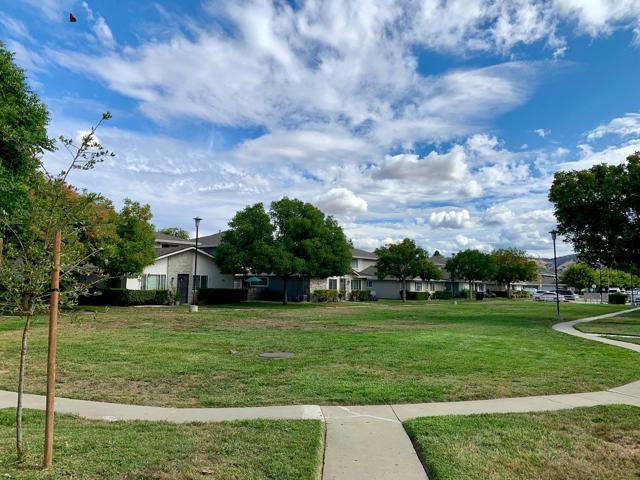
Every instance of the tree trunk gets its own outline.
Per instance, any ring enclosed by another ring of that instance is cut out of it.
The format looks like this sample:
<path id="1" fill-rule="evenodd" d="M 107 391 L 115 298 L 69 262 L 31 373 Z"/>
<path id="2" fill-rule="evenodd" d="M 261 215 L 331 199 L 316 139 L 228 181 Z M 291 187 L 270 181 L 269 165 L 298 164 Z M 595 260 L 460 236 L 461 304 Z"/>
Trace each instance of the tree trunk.
<path id="1" fill-rule="evenodd" d="M 511 283 L 507 283 L 507 295 L 510 300 L 512 297 L 512 292 Z"/>
<path id="2" fill-rule="evenodd" d="M 469 298 L 471 301 L 473 292 L 472 293 L 473 287 L 473 283 L 470 279 L 469 281 Z"/>
<path id="3" fill-rule="evenodd" d="M 402 302 L 405 303 L 406 303 L 406 286 L 407 284 L 406 279 L 403 279 L 402 282 Z"/>
<path id="4" fill-rule="evenodd" d="M 288 280 L 288 276 L 283 276 L 283 285 L 282 298 L 282 302 L 285 306 L 288 302 L 287 293 Z"/>
<path id="5" fill-rule="evenodd" d="M 28 313 L 26 317 L 22 335 L 19 370 L 16 416 L 16 450 L 19 463 L 24 461 L 24 456 L 22 440 L 22 404 L 24 388 L 24 384 L 26 365 L 27 341 L 28 334 L 32 318 L 32 313 Z"/>

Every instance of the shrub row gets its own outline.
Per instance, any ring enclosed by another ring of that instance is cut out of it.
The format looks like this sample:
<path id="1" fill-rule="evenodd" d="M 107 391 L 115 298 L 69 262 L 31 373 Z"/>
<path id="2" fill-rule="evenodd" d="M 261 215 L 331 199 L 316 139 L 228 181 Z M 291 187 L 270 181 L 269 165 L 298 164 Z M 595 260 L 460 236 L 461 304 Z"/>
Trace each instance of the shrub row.
<path id="1" fill-rule="evenodd" d="M 317 302 L 337 302 L 339 298 L 337 290 L 322 289 L 320 290 L 314 290 L 312 293 L 312 301 Z"/>
<path id="2" fill-rule="evenodd" d="M 609 304 L 625 304 L 627 300 L 627 295 L 622 293 L 612 293 L 608 295 L 608 300 Z"/>
<path id="3" fill-rule="evenodd" d="M 370 294 L 369 290 L 353 290 L 352 292 L 351 290 L 351 295 L 350 300 L 352 301 L 356 301 L 365 302 L 370 300 Z"/>
<path id="4" fill-rule="evenodd" d="M 517 291 L 512 291 L 512 297 L 515 298 L 529 298 L 532 296 L 531 295 L 528 291 L 524 290 L 515 290 Z"/>
<path id="5" fill-rule="evenodd" d="M 432 297 L 433 299 L 440 300 L 450 300 L 454 297 L 453 296 L 451 292 L 447 290 L 443 290 L 441 291 L 437 291 L 433 292 Z"/>
<path id="6" fill-rule="evenodd" d="M 136 290 L 117 288 L 111 288 L 95 292 L 94 294 L 80 297 L 78 301 L 81 305 L 127 306 L 142 305 L 164 305 L 169 303 L 170 294 L 168 290 Z"/>
<path id="7" fill-rule="evenodd" d="M 406 294 L 406 299 L 409 300 L 429 300 L 430 296 L 429 292 L 425 292 L 407 291 Z M 402 289 L 400 292 L 400 298 L 402 298 Z"/>
<path id="8" fill-rule="evenodd" d="M 247 300 L 248 290 L 246 289 L 213 288 L 208 288 L 204 289 L 199 289 L 197 295 L 198 303 L 203 305 L 224 304 L 229 304 L 240 303 Z"/>

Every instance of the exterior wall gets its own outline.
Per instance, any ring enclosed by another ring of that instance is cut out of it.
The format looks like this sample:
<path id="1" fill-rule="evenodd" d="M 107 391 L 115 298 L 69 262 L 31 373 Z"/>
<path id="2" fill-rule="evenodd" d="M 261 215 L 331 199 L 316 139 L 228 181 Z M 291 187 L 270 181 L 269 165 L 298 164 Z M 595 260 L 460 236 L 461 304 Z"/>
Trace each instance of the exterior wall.
<path id="1" fill-rule="evenodd" d="M 400 295 L 401 285 L 399 281 L 395 280 L 374 280 L 371 290 L 375 290 L 378 298 L 391 299 L 401 299 Z"/>
<path id="2" fill-rule="evenodd" d="M 358 264 L 357 268 L 354 269 L 359 272 L 360 272 L 371 266 L 375 265 L 376 261 L 376 260 L 357 258 Z"/>
<path id="3" fill-rule="evenodd" d="M 192 250 L 167 257 L 167 288 L 175 292 L 177 285 L 177 278 L 178 274 L 189 274 L 188 302 L 192 302 L 193 282 L 193 276 L 195 252 Z M 233 282 L 234 276 L 229 274 L 222 274 L 211 258 L 199 252 L 198 256 L 197 275 L 208 276 L 208 288 L 233 288 Z"/>
<path id="4" fill-rule="evenodd" d="M 311 293 L 315 291 L 316 290 L 323 290 L 328 288 L 328 279 L 326 278 L 314 278 L 310 279 L 310 291 Z"/>
<path id="5" fill-rule="evenodd" d="M 143 271 L 143 275 L 150 274 L 167 275 L 167 257 L 161 259 L 157 259 L 154 264 L 145 267 Z M 136 278 L 127 278 L 126 283 L 124 288 L 136 290 L 140 290 L 142 287 L 142 277 Z M 169 281 L 168 276 L 167 277 L 167 282 Z"/>

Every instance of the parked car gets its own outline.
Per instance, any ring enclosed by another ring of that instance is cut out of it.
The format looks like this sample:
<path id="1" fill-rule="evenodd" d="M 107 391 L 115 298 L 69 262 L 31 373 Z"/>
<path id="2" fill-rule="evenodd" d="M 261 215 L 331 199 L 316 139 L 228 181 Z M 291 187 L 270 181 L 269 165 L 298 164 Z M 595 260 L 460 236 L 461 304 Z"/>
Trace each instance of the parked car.
<path id="1" fill-rule="evenodd" d="M 576 301 L 577 297 L 575 293 L 570 290 L 566 289 L 567 290 L 558 290 L 560 296 L 564 296 L 566 301 Z"/>
<path id="2" fill-rule="evenodd" d="M 540 302 L 542 295 L 548 293 L 548 291 L 542 290 L 535 290 L 532 294 L 532 299 Z"/>
<path id="3" fill-rule="evenodd" d="M 616 287 L 609 287 L 607 293 L 625 293 L 624 289 L 623 289 Z"/>
<path id="4" fill-rule="evenodd" d="M 541 301 L 545 301 L 554 302 L 558 299 L 561 302 L 566 302 L 568 301 L 565 296 L 561 294 L 557 295 L 555 291 L 548 291 L 543 294 L 540 298 Z"/>

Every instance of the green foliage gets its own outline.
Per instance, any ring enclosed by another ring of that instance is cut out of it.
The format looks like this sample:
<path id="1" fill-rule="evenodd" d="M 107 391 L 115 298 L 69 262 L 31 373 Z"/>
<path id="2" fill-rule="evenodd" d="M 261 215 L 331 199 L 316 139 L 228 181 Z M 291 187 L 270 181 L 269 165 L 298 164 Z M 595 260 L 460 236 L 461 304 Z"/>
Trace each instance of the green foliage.
<path id="1" fill-rule="evenodd" d="M 169 303 L 170 298 L 170 294 L 168 290 L 136 290 L 117 288 L 107 289 L 97 292 L 93 295 L 89 296 L 84 296 L 79 299 L 79 303 L 86 305 L 123 306 L 146 305 L 164 305 Z"/>
<path id="2" fill-rule="evenodd" d="M 113 277 L 125 275 L 133 276 L 141 274 L 145 267 L 154 263 L 155 259 L 155 230 L 150 221 L 152 217 L 150 205 L 142 205 L 129 199 L 125 199 L 123 208 L 117 215 L 115 219 L 117 237 L 108 249 L 103 250 L 96 258 L 96 264 L 101 267 Z"/>
<path id="3" fill-rule="evenodd" d="M 216 263 L 224 273 L 273 273 L 283 278 L 283 302 L 286 303 L 287 278 L 295 274 L 310 277 L 326 277 L 348 274 L 351 270 L 351 252 L 349 244 L 342 229 L 332 217 L 327 217 L 316 207 L 308 203 L 286 197 L 278 201 L 272 202 L 269 212 L 265 212 L 263 205 L 259 203 L 246 208 L 235 215 L 216 253 Z"/>
<path id="4" fill-rule="evenodd" d="M 447 290 L 439 290 L 441 291 L 436 291 L 432 293 L 432 298 L 436 300 L 451 300 L 453 297 L 451 291 Z"/>
<path id="5" fill-rule="evenodd" d="M 160 230 L 159 232 L 168 235 L 179 238 L 185 240 L 189 240 L 190 237 L 188 232 L 185 230 L 178 227 L 168 227 Z"/>
<path id="6" fill-rule="evenodd" d="M 596 272 L 588 265 L 581 263 L 574 263 L 565 269 L 560 276 L 560 281 L 566 285 L 577 289 L 581 291 L 590 287 L 594 284 L 596 284 Z"/>
<path id="7" fill-rule="evenodd" d="M 198 299 L 198 303 L 206 305 L 219 304 L 236 304 L 247 300 L 248 293 L 247 289 L 210 288 L 209 288 L 205 289 L 199 289 L 197 297 Z"/>
<path id="8" fill-rule="evenodd" d="M 423 292 L 407 291 L 405 295 L 407 300 L 429 300 L 430 296 L 429 292 Z M 402 296 L 402 291 L 401 294 Z"/>
<path id="9" fill-rule="evenodd" d="M 416 244 L 413 240 L 406 238 L 398 243 L 393 243 L 379 248 L 374 251 L 378 258 L 376 263 L 377 275 L 380 280 L 390 276 L 397 278 L 401 283 L 403 287 L 407 279 L 418 277 L 427 267 L 425 262 L 427 258 L 427 252 Z M 403 288 L 403 301 L 406 300 L 404 293 L 407 288 Z"/>
<path id="10" fill-rule="evenodd" d="M 365 302 L 370 300 L 370 294 L 369 290 L 352 290 L 350 300 L 353 301 Z"/>
<path id="11" fill-rule="evenodd" d="M 319 289 L 312 292 L 312 302 L 336 302 L 339 300 L 338 291 L 336 290 Z"/>
<path id="12" fill-rule="evenodd" d="M 449 259 L 446 264 L 445 269 L 449 272 L 452 279 L 462 279 L 467 280 L 470 284 L 475 281 L 482 281 L 492 279 L 496 272 L 496 264 L 495 259 L 491 255 L 483 253 L 475 249 L 468 249 L 458 253 Z"/>
<path id="13" fill-rule="evenodd" d="M 464 288 L 462 289 L 461 289 L 457 292 L 454 295 L 455 298 L 471 298 L 471 293 L 469 289 Z"/>
<path id="14" fill-rule="evenodd" d="M 495 272 L 492 278 L 497 282 L 506 285 L 510 294 L 511 286 L 514 282 L 535 280 L 538 275 L 538 271 L 536 263 L 527 257 L 526 252 L 513 248 L 495 250 L 491 255 L 495 264 Z"/>
<path id="15" fill-rule="evenodd" d="M 442 277 L 442 270 L 426 258 L 423 258 L 420 263 L 418 276 L 425 282 L 429 282 L 433 280 L 440 280 Z"/>
<path id="16" fill-rule="evenodd" d="M 556 173 L 548 198 L 554 203 L 559 233 L 565 236 L 572 244 L 581 259 L 592 265 L 603 265 L 618 268 L 627 271 L 640 272 L 640 151 L 627 158 L 627 164 L 615 165 L 600 164 L 586 170 Z"/>
<path id="17" fill-rule="evenodd" d="M 625 304 L 627 300 L 628 296 L 626 294 L 620 293 L 612 293 L 608 295 L 608 303 L 611 304 Z"/>
<path id="18" fill-rule="evenodd" d="M 516 290 L 518 291 L 514 291 L 512 295 L 514 299 L 515 298 L 529 298 L 532 296 L 531 295 L 528 291 L 524 290 Z"/>

